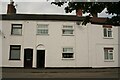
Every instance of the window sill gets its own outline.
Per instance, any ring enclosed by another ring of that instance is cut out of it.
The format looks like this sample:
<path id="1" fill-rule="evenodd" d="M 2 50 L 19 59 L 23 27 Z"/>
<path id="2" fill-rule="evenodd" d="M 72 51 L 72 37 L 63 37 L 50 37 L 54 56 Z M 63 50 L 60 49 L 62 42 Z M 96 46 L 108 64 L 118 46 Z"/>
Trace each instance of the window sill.
<path id="1" fill-rule="evenodd" d="M 12 34 L 9 36 L 23 36 L 21 35 L 16 35 L 18 34 L 14 35 L 16 34 Z"/>
<path id="2" fill-rule="evenodd" d="M 104 60 L 104 62 L 114 62 L 114 60 Z"/>
<path id="3" fill-rule="evenodd" d="M 103 37 L 103 39 L 113 39 L 113 37 Z"/>
<path id="4" fill-rule="evenodd" d="M 74 34 L 62 34 L 62 36 L 74 36 Z"/>
<path id="5" fill-rule="evenodd" d="M 49 36 L 49 34 L 35 34 L 38 36 Z"/>
<path id="6" fill-rule="evenodd" d="M 75 60 L 75 58 L 62 58 L 62 60 Z"/>

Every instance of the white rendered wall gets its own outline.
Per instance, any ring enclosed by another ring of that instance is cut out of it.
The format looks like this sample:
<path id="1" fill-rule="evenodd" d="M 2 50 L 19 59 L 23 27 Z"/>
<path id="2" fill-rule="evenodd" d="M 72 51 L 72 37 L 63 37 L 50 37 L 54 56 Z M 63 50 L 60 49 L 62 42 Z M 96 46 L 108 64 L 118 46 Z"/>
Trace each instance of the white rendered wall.
<path id="1" fill-rule="evenodd" d="M 102 25 L 92 25 L 88 24 L 87 26 L 91 26 L 89 28 L 89 56 L 90 66 L 95 67 L 117 67 L 118 65 L 118 27 L 114 27 L 113 25 L 113 38 L 111 39 L 105 39 L 103 36 L 103 29 Z M 114 60 L 110 62 L 110 61 L 108 62 L 104 61 L 104 47 L 113 47 L 114 49 Z"/>
<path id="2" fill-rule="evenodd" d="M 120 68 L 120 27 L 118 25 L 118 62 Z"/>
<path id="3" fill-rule="evenodd" d="M 2 22 L 0 20 L 0 67 L 2 67 Z"/>
<path id="4" fill-rule="evenodd" d="M 62 36 L 62 26 L 65 25 L 73 25 L 74 27 L 74 23 L 72 22 L 57 22 L 59 21 L 54 22 L 50 21 L 48 22 L 41 21 L 36 23 L 41 24 L 49 24 L 49 35 L 47 36 L 43 36 L 37 35 L 37 44 L 36 42 L 37 46 L 39 44 L 43 44 L 45 46 L 46 54 L 45 52 L 46 57 L 46 61 L 45 59 L 46 63 L 45 66 L 48 67 L 74 67 L 75 65 L 75 59 L 67 60 L 62 59 L 62 48 L 65 47 L 71 47 L 75 48 L 75 36 Z"/>
<path id="5" fill-rule="evenodd" d="M 2 61 L 3 65 L 1 66 L 6 67 L 15 67 L 13 66 L 18 67 L 22 67 L 23 65 L 23 44 L 22 46 L 23 42 L 23 36 L 17 36 L 11 35 L 11 24 L 14 23 L 15 25 L 16 21 L 3 21 L 2 24 L 3 31 L 5 36 L 5 38 L 3 38 L 3 43 L 2 41 L 3 45 L 2 44 L 3 50 L 2 48 L 4 56 L 3 54 L 2 56 L 3 61 L 2 59 Z M 21 48 L 21 57 L 20 55 L 21 59 L 22 60 L 9 60 L 10 45 L 22 45 Z M 17 22 L 18 24 L 23 23 L 23 21 L 19 21 Z"/>
<path id="6" fill-rule="evenodd" d="M 3 26 L 3 31 L 6 37 L 7 38 L 3 38 L 3 46 L 2 44 L 3 50 L 2 48 L 4 55 L 2 56 L 3 62 L 3 67 L 24 67 L 24 49 L 29 48 L 33 49 L 33 67 L 36 67 L 36 55 L 37 46 L 40 44 L 44 45 L 45 53 L 45 67 L 117 67 L 118 65 L 118 29 L 114 27 L 113 28 L 113 39 L 104 39 L 103 36 L 103 29 L 101 25 L 86 24 L 88 26 L 76 25 L 76 22 L 72 21 L 4 21 L 2 22 Z M 15 44 L 21 45 L 21 60 L 17 61 L 13 60 L 9 60 L 9 53 L 10 45 L 14 45 Z M 114 54 L 114 61 L 112 62 L 105 62 L 103 58 L 104 55 L 103 50 L 104 47 L 110 47 L 114 47 L 115 56 Z M 75 58 L 73 59 L 62 59 L 62 48 L 65 47 L 73 47 L 74 49 Z M 10 35 L 11 33 L 11 25 L 12 23 L 21 24 L 23 24 L 22 30 L 22 36 L 16 36 Z M 49 35 L 36 35 L 36 28 L 37 24 L 48 24 L 49 31 Z M 70 25 L 74 26 L 74 36 L 62 36 L 62 26 L 64 25 Z"/>
<path id="7" fill-rule="evenodd" d="M 86 26 L 80 25 L 76 25 L 76 22 L 75 24 L 75 34 L 76 32 L 75 36 L 76 44 L 75 42 L 76 46 L 76 67 L 89 67 L 89 60 L 88 47 L 89 49 L 88 44 L 88 27 Z"/>

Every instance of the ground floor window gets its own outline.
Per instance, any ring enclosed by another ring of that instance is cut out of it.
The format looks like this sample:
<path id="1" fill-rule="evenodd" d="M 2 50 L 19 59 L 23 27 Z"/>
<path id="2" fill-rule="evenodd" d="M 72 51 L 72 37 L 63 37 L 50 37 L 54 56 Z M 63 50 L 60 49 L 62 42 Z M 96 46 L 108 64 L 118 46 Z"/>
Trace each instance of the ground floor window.
<path id="1" fill-rule="evenodd" d="M 104 60 L 113 60 L 113 48 L 104 48 Z"/>
<path id="2" fill-rule="evenodd" d="M 63 48 L 62 58 L 74 58 L 73 48 Z"/>
<path id="3" fill-rule="evenodd" d="M 10 45 L 10 53 L 9 60 L 20 60 L 20 57 L 21 45 Z"/>

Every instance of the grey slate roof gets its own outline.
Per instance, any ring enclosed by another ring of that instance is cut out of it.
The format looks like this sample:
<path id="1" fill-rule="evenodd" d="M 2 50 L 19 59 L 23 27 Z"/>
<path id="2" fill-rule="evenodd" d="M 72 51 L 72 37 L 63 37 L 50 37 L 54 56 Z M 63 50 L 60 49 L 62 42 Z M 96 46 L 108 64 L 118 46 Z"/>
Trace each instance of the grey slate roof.
<path id="1" fill-rule="evenodd" d="M 83 17 L 79 17 L 75 15 L 59 15 L 55 14 L 57 15 L 49 14 L 0 14 L 0 20 L 33 20 L 37 21 L 38 20 L 44 20 L 59 21 L 83 21 L 87 18 L 82 16 Z M 94 18 L 94 16 L 91 20 L 91 24 L 107 25 L 114 25 L 116 24 L 111 24 L 106 22 L 108 18 Z"/>
<path id="2" fill-rule="evenodd" d="M 78 17 L 75 15 L 54 15 L 40 14 L 10 14 L 12 15 L 6 14 L 1 14 L 0 16 L 1 18 L 0 19 L 3 20 L 52 20 L 65 21 L 82 21 L 86 18 L 84 17 Z"/>

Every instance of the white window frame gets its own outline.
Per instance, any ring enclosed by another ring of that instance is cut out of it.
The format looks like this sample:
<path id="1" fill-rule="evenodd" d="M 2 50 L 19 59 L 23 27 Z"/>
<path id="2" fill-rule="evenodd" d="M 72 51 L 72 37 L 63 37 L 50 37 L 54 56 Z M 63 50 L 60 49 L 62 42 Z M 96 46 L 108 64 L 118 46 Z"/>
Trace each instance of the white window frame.
<path id="1" fill-rule="evenodd" d="M 49 28 L 48 28 L 48 24 L 37 24 L 37 29 L 36 29 L 36 33 L 37 35 L 49 35 Z M 47 30 L 47 33 L 40 33 L 38 32 L 38 28 L 39 30 L 42 30 L 44 31 Z M 40 28 L 40 26 L 45 26 L 45 27 L 42 27 Z M 47 27 L 45 28 L 45 27 Z"/>
<path id="2" fill-rule="evenodd" d="M 113 36 L 113 28 L 109 28 L 105 27 L 103 29 L 103 34 L 104 38 L 109 38 L 107 39 L 111 38 L 112 40 Z M 105 31 L 104 31 L 106 28 L 106 37 L 105 35 Z M 109 32 L 111 32 L 111 36 L 109 36 Z"/>
<path id="3" fill-rule="evenodd" d="M 11 35 L 22 35 L 22 24 L 11 24 Z M 14 34 L 14 29 L 20 29 L 21 30 L 20 33 L 21 34 L 15 33 Z"/>
<path id="4" fill-rule="evenodd" d="M 62 59 L 76 59 L 75 58 L 74 48 L 72 47 L 64 47 L 62 49 Z M 72 56 L 74 57 L 71 58 L 64 58 L 63 55 L 64 54 L 74 54 Z M 64 52 L 64 49 L 66 49 L 64 48 L 69 49 L 71 48 L 72 50 L 73 51 Z"/>
<path id="5" fill-rule="evenodd" d="M 62 28 L 62 35 L 65 36 L 73 36 L 74 34 L 74 26 L 72 25 L 63 25 Z M 72 31 L 72 34 L 65 34 L 64 35 L 63 30 L 67 30 Z M 71 27 L 73 28 L 70 28 Z"/>
<path id="6" fill-rule="evenodd" d="M 107 47 L 104 48 L 104 61 L 114 61 L 114 48 L 112 47 L 113 48 Z M 107 58 L 108 56 L 107 60 L 105 54 L 106 56 L 106 51 L 105 50 L 107 50 Z M 112 59 L 110 59 L 110 54 L 112 54 Z M 111 53 L 111 51 L 112 51 L 112 52 Z"/>

